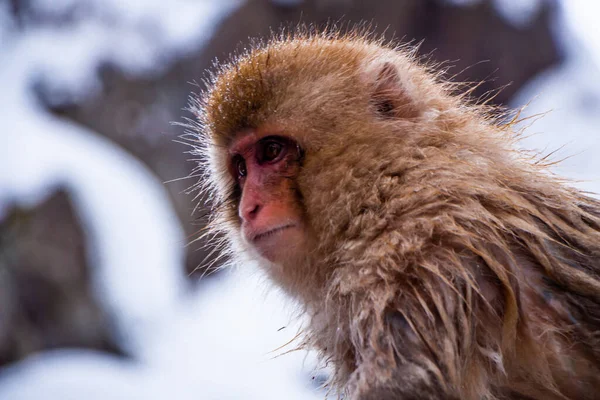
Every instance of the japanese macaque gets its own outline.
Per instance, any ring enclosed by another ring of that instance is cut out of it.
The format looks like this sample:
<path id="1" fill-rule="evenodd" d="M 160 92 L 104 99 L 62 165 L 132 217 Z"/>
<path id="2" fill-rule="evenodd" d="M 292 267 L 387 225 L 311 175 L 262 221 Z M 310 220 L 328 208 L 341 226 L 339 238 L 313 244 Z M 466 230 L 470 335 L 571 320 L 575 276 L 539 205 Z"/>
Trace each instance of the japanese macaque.
<path id="1" fill-rule="evenodd" d="M 417 59 L 412 49 L 394 47 L 362 35 L 302 34 L 270 40 L 223 65 L 210 81 L 208 89 L 192 101 L 194 138 L 205 174 L 203 181 L 213 201 L 212 232 L 224 234 L 229 253 L 258 260 L 273 281 L 301 303 L 309 321 L 304 337 L 334 369 L 332 384 L 345 399 L 600 399 L 600 204 L 550 173 L 543 159 L 517 149 L 515 127 L 487 106 L 474 105 L 452 85 Z"/>

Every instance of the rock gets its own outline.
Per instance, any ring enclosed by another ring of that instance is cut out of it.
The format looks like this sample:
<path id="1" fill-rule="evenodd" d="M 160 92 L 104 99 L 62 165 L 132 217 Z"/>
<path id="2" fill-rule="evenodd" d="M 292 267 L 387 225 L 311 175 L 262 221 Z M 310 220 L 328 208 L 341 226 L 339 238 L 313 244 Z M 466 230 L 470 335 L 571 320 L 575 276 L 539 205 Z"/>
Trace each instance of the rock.
<path id="1" fill-rule="evenodd" d="M 93 349 L 123 356 L 123 351 L 119 348 L 110 318 L 96 298 L 92 281 L 93 272 L 90 263 L 90 251 L 85 231 L 79 221 L 67 193 L 59 189 L 41 204 L 32 209 L 12 207 L 0 223 L 0 366 L 23 359 L 30 354 L 50 349 L 72 347 Z"/>

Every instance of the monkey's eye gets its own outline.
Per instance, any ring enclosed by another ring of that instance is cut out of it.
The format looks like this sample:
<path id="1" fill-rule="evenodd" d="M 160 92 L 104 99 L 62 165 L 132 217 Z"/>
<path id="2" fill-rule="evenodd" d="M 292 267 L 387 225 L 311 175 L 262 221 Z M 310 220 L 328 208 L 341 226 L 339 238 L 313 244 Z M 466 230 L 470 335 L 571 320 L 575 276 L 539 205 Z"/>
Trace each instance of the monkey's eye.
<path id="1" fill-rule="evenodd" d="M 284 144 L 279 141 L 275 139 L 268 139 L 263 142 L 258 157 L 259 163 L 270 163 L 278 160 L 283 154 L 285 149 Z"/>
<path id="2" fill-rule="evenodd" d="M 236 179 L 244 178 L 247 174 L 247 172 L 245 160 L 240 156 L 238 155 L 234 157 L 233 162 L 234 170 L 236 175 Z"/>

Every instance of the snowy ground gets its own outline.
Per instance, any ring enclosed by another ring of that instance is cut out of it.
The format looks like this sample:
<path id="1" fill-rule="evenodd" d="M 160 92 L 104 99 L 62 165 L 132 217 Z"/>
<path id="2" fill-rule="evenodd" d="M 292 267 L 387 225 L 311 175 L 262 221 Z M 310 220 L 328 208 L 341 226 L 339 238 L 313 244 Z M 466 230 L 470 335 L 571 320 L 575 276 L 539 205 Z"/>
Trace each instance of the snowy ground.
<path id="1" fill-rule="evenodd" d="M 290 308 L 283 307 L 285 300 L 273 292 L 267 293 L 259 278 L 250 272 L 227 272 L 217 280 L 212 280 L 198 295 L 181 301 L 168 317 L 157 318 L 151 323 L 146 322 L 144 332 L 137 332 L 138 348 L 135 361 L 126 362 L 93 352 L 68 350 L 51 352 L 31 358 L 0 374 L 0 398 L 15 400 L 43 399 L 48 400 L 101 400 L 170 399 L 240 399 L 257 400 L 274 399 L 307 400 L 324 398 L 324 392 L 318 390 L 313 374 L 314 360 L 301 350 L 283 355 L 290 347 L 278 350 L 295 336 L 297 329 L 290 321 Z"/>
<path id="2" fill-rule="evenodd" d="M 171 14 L 176 7 L 165 7 L 162 0 L 142 1 L 88 0 L 89 6 L 99 8 L 116 17 L 116 26 L 107 27 L 93 20 L 85 21 L 74 32 L 35 30 L 16 38 L 0 5 L 0 136 L 0 206 L 11 198 L 30 205 L 41 200 L 53 184 L 66 183 L 99 251 L 92 263 L 97 266 L 97 290 L 108 307 L 115 311 L 136 360 L 124 361 L 93 352 L 75 351 L 54 351 L 31 358 L 0 372 L 0 399 L 234 399 L 322 399 L 324 395 L 312 381 L 313 358 L 300 351 L 273 358 L 284 350 L 275 350 L 293 338 L 297 330 L 289 320 L 294 308 L 275 292 L 270 291 L 251 266 L 223 274 L 194 295 L 185 294 L 183 276 L 176 266 L 181 258 L 184 239 L 168 206 L 163 186 L 141 164 L 109 142 L 91 132 L 52 117 L 39 108 L 30 91 L 31 78 L 46 73 L 56 78 L 56 84 L 70 88 L 73 97 L 94 86 L 93 65 L 107 56 L 133 73 L 152 73 L 152 69 L 164 67 L 171 55 L 186 51 L 199 38 L 206 38 L 221 17 L 237 5 L 237 1 L 189 2 L 181 0 L 183 15 Z M 566 145 L 555 157 L 575 155 L 558 166 L 556 171 L 582 181 L 577 185 L 600 193 L 600 45 L 590 18 L 600 10 L 590 11 L 589 0 L 567 0 L 565 17 L 558 29 L 568 53 L 568 62 L 536 79 L 518 96 L 515 106 L 537 97 L 526 113 L 553 111 L 533 126 L 530 132 L 542 132 L 523 140 L 524 147 L 551 150 Z M 135 26 L 150 23 L 160 31 L 161 41 L 139 35 Z M 65 7 L 80 0 L 35 0 L 43 7 Z M 508 18 L 516 13 L 509 5 L 521 2 L 498 0 Z M 138 63 L 130 63 L 131 57 L 122 57 L 135 48 Z M 527 1 L 531 9 L 537 2 Z"/>

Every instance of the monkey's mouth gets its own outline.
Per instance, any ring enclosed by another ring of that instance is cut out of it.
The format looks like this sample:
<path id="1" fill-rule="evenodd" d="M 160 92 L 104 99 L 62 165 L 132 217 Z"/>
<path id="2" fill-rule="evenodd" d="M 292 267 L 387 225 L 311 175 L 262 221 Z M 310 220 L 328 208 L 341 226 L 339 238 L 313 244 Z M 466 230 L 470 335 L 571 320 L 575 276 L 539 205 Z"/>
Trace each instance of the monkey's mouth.
<path id="1" fill-rule="evenodd" d="M 274 228 L 265 232 L 259 233 L 255 235 L 251 238 L 251 241 L 256 243 L 257 242 L 262 240 L 273 236 L 287 229 L 293 228 L 296 224 L 289 224 L 287 225 L 286 225 Z"/>

